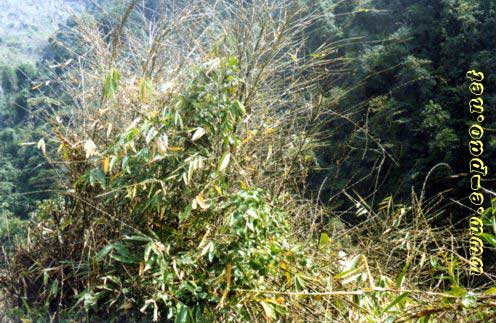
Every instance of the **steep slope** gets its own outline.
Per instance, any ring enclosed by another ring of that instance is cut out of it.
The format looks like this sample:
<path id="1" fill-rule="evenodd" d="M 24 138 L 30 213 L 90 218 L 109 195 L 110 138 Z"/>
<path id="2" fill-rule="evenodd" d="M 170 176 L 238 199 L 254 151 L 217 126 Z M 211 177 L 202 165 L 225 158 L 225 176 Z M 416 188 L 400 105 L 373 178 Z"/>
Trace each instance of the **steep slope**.
<path id="1" fill-rule="evenodd" d="M 57 27 L 71 12 L 80 10 L 82 1 L 76 0 L 25 0 L 21 1 L 15 0 L 2 0 L 0 3 L 0 64 L 13 65 L 23 62 L 34 62 L 39 55 L 49 36 Z"/>

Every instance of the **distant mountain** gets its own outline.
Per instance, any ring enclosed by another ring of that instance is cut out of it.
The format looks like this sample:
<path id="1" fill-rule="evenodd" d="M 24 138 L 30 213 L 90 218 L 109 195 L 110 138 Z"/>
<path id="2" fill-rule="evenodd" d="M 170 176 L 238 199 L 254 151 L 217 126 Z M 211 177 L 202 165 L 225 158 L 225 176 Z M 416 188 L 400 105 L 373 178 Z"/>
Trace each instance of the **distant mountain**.
<path id="1" fill-rule="evenodd" d="M 73 12 L 81 11 L 83 0 L 0 0 L 0 65 L 11 65 L 23 62 L 34 62 L 39 56 L 43 47 L 47 42 L 49 36 L 65 18 Z"/>

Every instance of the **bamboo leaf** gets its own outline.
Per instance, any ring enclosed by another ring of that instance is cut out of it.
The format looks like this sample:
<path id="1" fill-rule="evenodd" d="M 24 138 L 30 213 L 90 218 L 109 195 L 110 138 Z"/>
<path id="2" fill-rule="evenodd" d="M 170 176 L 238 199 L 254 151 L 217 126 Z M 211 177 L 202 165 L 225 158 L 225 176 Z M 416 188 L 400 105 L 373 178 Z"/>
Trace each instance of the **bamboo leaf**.
<path id="1" fill-rule="evenodd" d="M 243 104 L 243 103 L 238 100 L 235 100 L 234 105 L 238 113 L 242 115 L 246 113 L 246 110 Z"/>
<path id="2" fill-rule="evenodd" d="M 496 236 L 488 233 L 483 233 L 479 235 L 484 241 L 490 244 L 494 247 L 496 248 Z"/>
<path id="3" fill-rule="evenodd" d="M 148 144 L 154 139 L 158 132 L 155 128 L 156 127 L 151 127 L 148 132 L 145 139 L 146 144 Z"/>
<path id="4" fill-rule="evenodd" d="M 96 258 L 97 262 L 98 261 L 102 260 L 112 249 L 113 251 L 114 246 L 113 244 L 109 244 L 106 246 L 97 253 L 95 258 Z"/>
<path id="5" fill-rule="evenodd" d="M 162 134 L 156 142 L 157 146 L 157 147 L 160 153 L 163 154 L 168 150 L 169 146 L 168 138 L 167 134 L 163 134 L 163 136 Z"/>
<path id="6" fill-rule="evenodd" d="M 106 187 L 106 179 L 104 174 L 100 168 L 95 168 L 90 171 L 90 183 L 93 187 L 97 183 L 99 183 L 103 189 L 104 188 Z"/>
<path id="7" fill-rule="evenodd" d="M 43 138 L 42 138 L 38 141 L 37 146 L 37 148 L 41 150 L 44 157 L 45 155 L 46 157 L 46 147 L 45 142 Z"/>
<path id="8" fill-rule="evenodd" d="M 189 307 L 180 302 L 179 302 L 177 306 L 177 315 L 174 321 L 174 323 L 186 323 L 190 322 L 190 312 Z"/>
<path id="9" fill-rule="evenodd" d="M 409 295 L 410 294 L 406 292 L 401 294 L 392 301 L 384 310 L 384 312 L 386 312 L 397 304 L 401 302 L 401 301 Z"/>
<path id="10" fill-rule="evenodd" d="M 482 293 L 485 295 L 496 295 L 496 287 L 492 287 Z"/>
<path id="11" fill-rule="evenodd" d="M 223 172 L 227 167 L 229 163 L 231 155 L 229 152 L 226 152 L 222 157 L 219 163 L 218 170 L 219 172 Z"/>
<path id="12" fill-rule="evenodd" d="M 106 156 L 103 161 L 103 171 L 105 175 L 109 172 L 110 164 L 110 158 L 107 156 Z"/>
<path id="13" fill-rule="evenodd" d="M 202 127 L 199 127 L 195 132 L 192 137 L 192 141 L 195 141 L 199 139 L 204 136 L 206 132 L 205 131 Z"/>
<path id="14" fill-rule="evenodd" d="M 198 204 L 201 208 L 205 210 L 206 209 L 208 209 L 209 205 L 205 202 L 202 194 L 199 194 L 196 198 L 196 200 Z"/>
<path id="15" fill-rule="evenodd" d="M 325 232 L 321 234 L 319 241 L 319 248 L 323 248 L 328 246 L 330 243 L 330 239 L 327 233 L 326 234 Z"/>
<path id="16" fill-rule="evenodd" d="M 271 319 L 275 319 L 276 317 L 275 311 L 274 311 L 273 307 L 269 303 L 262 301 L 260 303 L 262 306 L 264 310 L 266 316 Z"/>
<path id="17" fill-rule="evenodd" d="M 103 95 L 105 99 L 108 99 L 112 97 L 117 91 L 120 79 L 120 74 L 116 69 L 112 69 L 108 75 L 106 77 L 104 82 Z"/>

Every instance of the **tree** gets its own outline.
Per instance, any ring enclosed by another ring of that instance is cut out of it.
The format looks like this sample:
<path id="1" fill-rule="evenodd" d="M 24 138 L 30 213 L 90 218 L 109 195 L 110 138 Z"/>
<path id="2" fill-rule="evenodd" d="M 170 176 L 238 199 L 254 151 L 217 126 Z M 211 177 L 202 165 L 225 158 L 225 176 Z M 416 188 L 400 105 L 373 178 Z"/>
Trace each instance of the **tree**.
<path id="1" fill-rule="evenodd" d="M 496 3 L 489 1 L 463 0 L 421 1 L 403 0 L 389 1 L 373 0 L 364 6 L 357 2 L 335 3 L 331 1 L 319 1 L 319 6 L 325 17 L 317 37 L 344 44 L 344 55 L 353 61 L 345 67 L 350 71 L 345 78 L 332 76 L 322 84 L 327 93 L 330 108 L 334 117 L 328 124 L 327 130 L 331 135 L 328 146 L 320 152 L 321 167 L 327 169 L 312 177 L 316 187 L 328 176 L 325 186 L 327 196 L 331 196 L 346 188 L 365 196 L 375 192 L 376 202 L 392 193 L 402 199 L 408 199 L 412 188 L 420 190 L 428 172 L 439 163 L 447 163 L 452 168 L 442 167 L 436 170 L 426 188 L 433 193 L 456 186 L 453 197 L 465 198 L 469 185 L 464 181 L 450 179 L 451 175 L 466 173 L 467 167 L 466 131 L 467 122 L 471 121 L 466 104 L 468 91 L 465 74 L 468 69 L 478 69 L 487 72 L 489 82 L 493 82 L 495 76 L 488 72 L 496 68 L 496 61 L 494 57 L 495 39 L 488 35 L 495 21 Z M 495 91 L 488 88 L 484 98 L 490 106 L 495 103 Z M 495 141 L 488 141 L 488 159 L 496 157 Z M 494 121 L 489 121 L 485 126 L 494 127 Z"/>

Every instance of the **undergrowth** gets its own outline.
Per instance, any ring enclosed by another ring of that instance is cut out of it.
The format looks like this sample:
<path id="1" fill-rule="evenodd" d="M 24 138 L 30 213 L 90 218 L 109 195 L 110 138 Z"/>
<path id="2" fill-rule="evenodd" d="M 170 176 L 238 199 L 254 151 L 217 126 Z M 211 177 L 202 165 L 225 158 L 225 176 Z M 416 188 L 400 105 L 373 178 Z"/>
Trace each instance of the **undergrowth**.
<path id="1" fill-rule="evenodd" d="M 362 201 L 357 201 L 357 214 L 368 219 L 350 230 L 339 221 L 325 222 L 333 211 L 308 198 L 303 189 L 308 172 L 315 164 L 314 151 L 322 122 L 328 113 L 316 86 L 330 48 L 323 46 L 318 53 L 299 52 L 304 41 L 302 31 L 313 22 L 294 2 L 269 3 L 261 1 L 236 6 L 227 1 L 174 8 L 159 20 L 147 20 L 144 15 L 132 15 L 136 1 L 132 2 L 109 38 L 99 30 L 98 23 L 88 16 L 80 19 L 76 32 L 82 62 L 57 76 L 71 102 L 52 117 L 52 132 L 37 143 L 49 161 L 63 166 L 67 186 L 57 197 L 43 203 L 32 217 L 26 241 L 5 255 L 1 278 L 10 318 L 49 320 L 103 321 L 138 320 L 187 322 L 206 321 L 280 321 L 284 320 L 327 321 L 401 322 L 413 319 L 441 321 L 489 320 L 495 316 L 496 290 L 488 285 L 470 292 L 462 287 L 461 280 L 466 274 L 463 255 L 457 253 L 462 235 L 448 227 L 436 228 L 431 221 L 442 213 L 438 200 L 422 201 L 413 196 L 411 205 L 397 205 L 389 197 L 375 210 Z"/>

